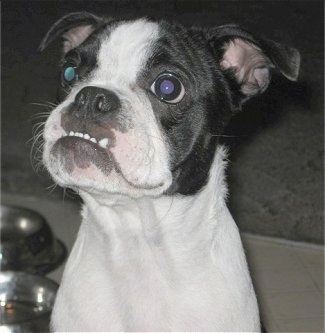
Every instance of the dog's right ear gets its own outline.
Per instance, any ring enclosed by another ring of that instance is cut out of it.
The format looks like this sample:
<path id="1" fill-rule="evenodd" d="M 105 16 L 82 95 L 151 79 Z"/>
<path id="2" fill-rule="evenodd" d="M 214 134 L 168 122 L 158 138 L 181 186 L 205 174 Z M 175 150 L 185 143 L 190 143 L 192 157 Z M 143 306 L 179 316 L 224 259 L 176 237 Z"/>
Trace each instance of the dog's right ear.
<path id="1" fill-rule="evenodd" d="M 300 64 L 300 55 L 297 50 L 267 39 L 262 39 L 253 35 L 244 29 L 236 25 L 229 24 L 205 29 L 205 35 L 209 45 L 216 56 L 222 71 L 233 81 L 238 85 L 241 96 L 239 96 L 239 107 L 244 102 L 250 98 L 265 91 L 269 84 L 271 79 L 271 70 L 276 69 L 290 80 L 296 81 L 298 77 Z"/>
<path id="2" fill-rule="evenodd" d="M 77 47 L 89 37 L 93 31 L 106 22 L 106 20 L 95 15 L 87 12 L 74 12 L 66 15 L 57 21 L 49 30 L 39 46 L 39 50 L 42 51 L 50 44 L 60 36 L 63 40 L 63 53 L 65 54 L 72 49 Z"/>

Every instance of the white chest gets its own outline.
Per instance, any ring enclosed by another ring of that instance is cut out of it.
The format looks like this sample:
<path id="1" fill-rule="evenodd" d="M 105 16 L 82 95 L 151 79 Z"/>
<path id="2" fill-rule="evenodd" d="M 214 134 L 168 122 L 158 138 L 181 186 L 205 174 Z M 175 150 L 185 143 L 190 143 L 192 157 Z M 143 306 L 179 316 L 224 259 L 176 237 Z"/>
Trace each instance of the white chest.
<path id="1" fill-rule="evenodd" d="M 138 228 L 135 220 L 132 227 L 126 228 L 122 225 L 115 224 L 108 234 L 92 221 L 83 222 L 75 245 L 66 268 L 53 313 L 52 322 L 55 331 L 121 331 L 202 331 L 211 330 L 216 331 L 259 330 L 259 319 L 255 296 L 248 273 L 237 229 L 229 214 L 226 210 L 217 228 L 213 229 L 204 225 L 198 226 L 192 230 L 171 229 L 158 224 L 150 230 Z"/>

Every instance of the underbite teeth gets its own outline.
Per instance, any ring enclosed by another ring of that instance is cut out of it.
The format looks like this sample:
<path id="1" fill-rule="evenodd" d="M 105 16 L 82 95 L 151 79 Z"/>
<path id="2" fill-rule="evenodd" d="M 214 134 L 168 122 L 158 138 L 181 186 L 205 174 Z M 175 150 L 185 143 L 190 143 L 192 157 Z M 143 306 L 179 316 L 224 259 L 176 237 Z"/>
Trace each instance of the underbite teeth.
<path id="1" fill-rule="evenodd" d="M 101 148 L 106 148 L 108 144 L 108 138 L 103 138 L 105 139 L 102 139 L 98 142 L 99 146 L 103 147 Z"/>
<path id="2" fill-rule="evenodd" d="M 107 147 L 109 143 L 109 139 L 107 138 L 100 139 L 98 142 L 97 139 L 93 137 L 91 137 L 87 132 L 86 134 L 79 132 L 70 131 L 69 133 L 64 133 L 63 136 L 72 136 L 82 138 L 86 140 L 88 140 L 99 145 L 99 146 L 103 148 L 107 148 Z"/>

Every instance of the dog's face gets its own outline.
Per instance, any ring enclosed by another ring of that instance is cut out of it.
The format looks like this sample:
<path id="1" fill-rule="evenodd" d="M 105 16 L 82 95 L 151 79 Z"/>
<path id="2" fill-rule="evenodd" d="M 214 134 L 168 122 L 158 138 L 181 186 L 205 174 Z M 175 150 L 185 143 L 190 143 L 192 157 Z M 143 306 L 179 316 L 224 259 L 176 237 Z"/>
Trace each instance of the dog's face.
<path id="1" fill-rule="evenodd" d="M 54 39 L 61 36 L 64 40 L 60 89 L 61 103 L 55 108 L 46 122 L 44 134 L 45 143 L 43 157 L 44 163 L 56 182 L 62 186 L 97 193 L 121 193 L 136 197 L 144 195 L 159 195 L 163 193 L 192 194 L 200 190 L 207 180 L 219 136 L 232 115 L 246 99 L 265 90 L 270 80 L 270 68 L 277 67 L 290 79 L 296 79 L 299 65 L 299 55 L 295 50 L 281 47 L 273 42 L 259 41 L 245 31 L 235 26 L 224 26 L 207 30 L 187 29 L 179 25 L 141 19 L 133 21 L 118 21 L 99 18 L 89 13 L 72 13 L 59 20 L 50 30 L 41 45 L 42 50 Z"/>

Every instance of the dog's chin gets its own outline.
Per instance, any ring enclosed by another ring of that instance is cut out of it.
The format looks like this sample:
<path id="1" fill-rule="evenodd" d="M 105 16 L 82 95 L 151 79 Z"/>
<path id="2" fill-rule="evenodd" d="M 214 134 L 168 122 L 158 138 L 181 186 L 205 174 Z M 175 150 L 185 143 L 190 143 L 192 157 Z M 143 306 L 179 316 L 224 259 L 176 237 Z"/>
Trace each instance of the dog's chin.
<path id="1" fill-rule="evenodd" d="M 171 184 L 171 177 L 167 177 L 158 182 L 150 181 L 143 183 L 128 179 L 124 174 L 120 165 L 115 161 L 113 153 L 107 148 L 106 149 L 91 141 L 76 137 L 65 136 L 56 141 L 50 150 L 47 158 L 45 155 L 45 163 L 54 180 L 62 187 L 68 187 L 80 192 L 85 192 L 97 194 L 124 194 L 133 197 L 140 197 L 145 195 L 156 196 L 163 194 Z"/>

